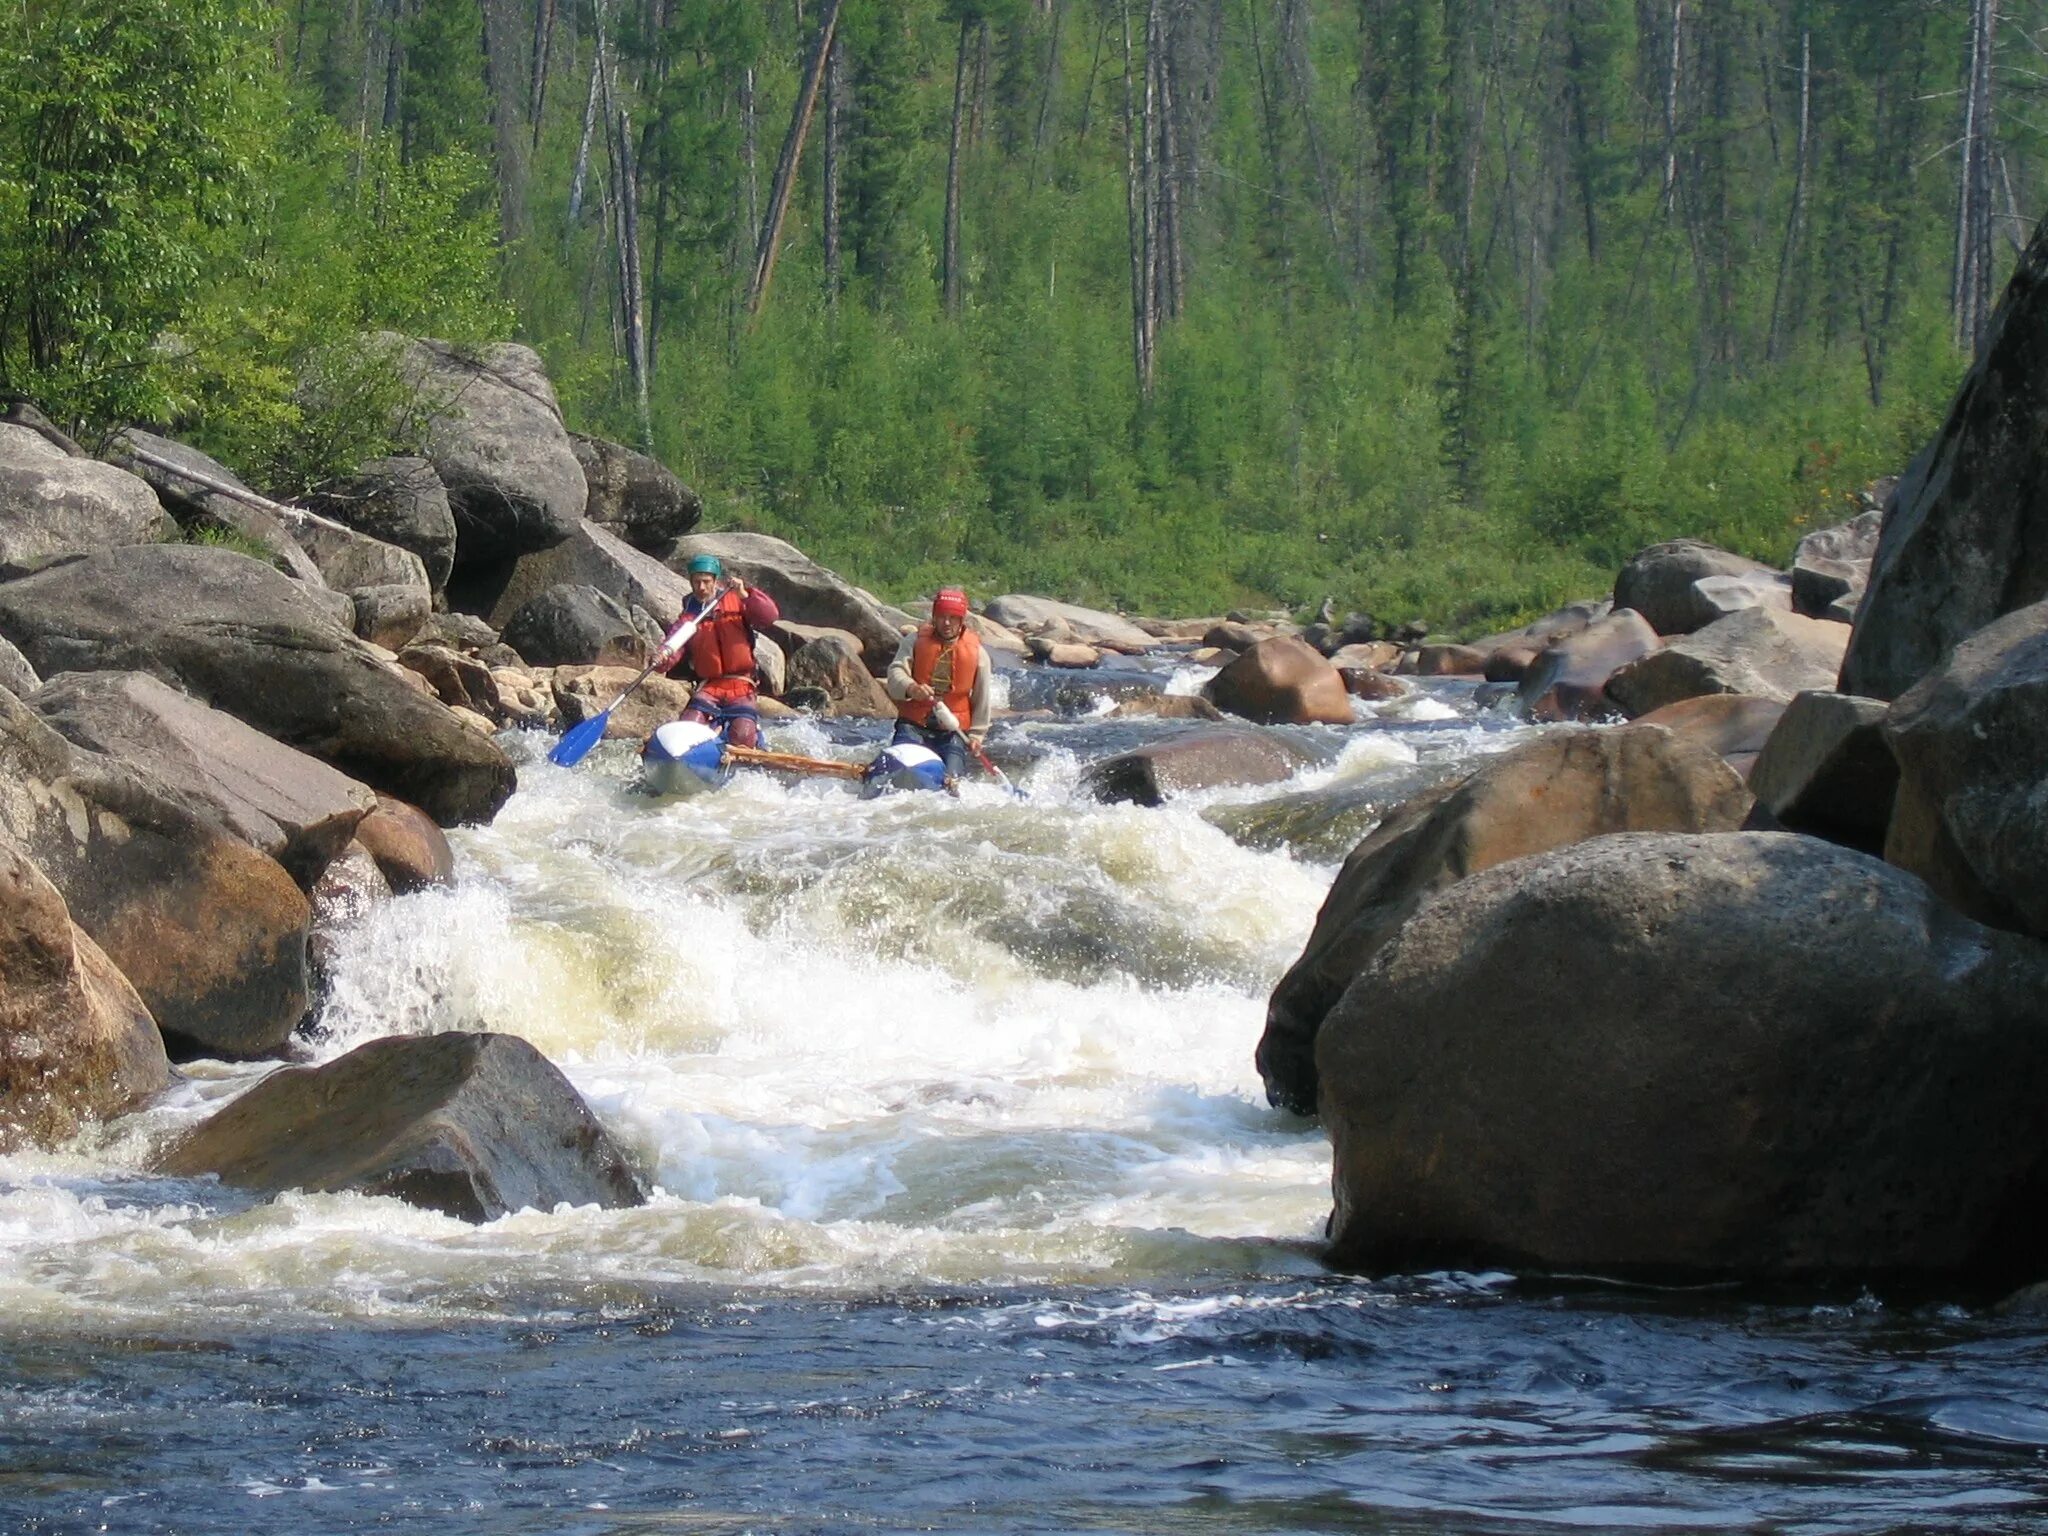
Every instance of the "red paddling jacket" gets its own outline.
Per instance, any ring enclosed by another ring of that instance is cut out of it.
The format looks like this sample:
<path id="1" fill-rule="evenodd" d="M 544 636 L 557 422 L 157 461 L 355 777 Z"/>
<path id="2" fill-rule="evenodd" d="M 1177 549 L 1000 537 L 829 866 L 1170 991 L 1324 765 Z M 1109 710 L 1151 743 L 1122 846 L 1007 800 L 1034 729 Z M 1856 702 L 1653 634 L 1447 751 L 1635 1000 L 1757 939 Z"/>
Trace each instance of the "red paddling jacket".
<path id="1" fill-rule="evenodd" d="M 779 606 L 761 589 L 749 586 L 744 598 L 729 589 L 717 596 L 709 614 L 690 638 L 670 675 L 685 674 L 711 696 L 752 696 L 754 664 L 753 634 L 779 621 Z M 684 603 L 684 617 L 702 611 L 694 595 Z"/>

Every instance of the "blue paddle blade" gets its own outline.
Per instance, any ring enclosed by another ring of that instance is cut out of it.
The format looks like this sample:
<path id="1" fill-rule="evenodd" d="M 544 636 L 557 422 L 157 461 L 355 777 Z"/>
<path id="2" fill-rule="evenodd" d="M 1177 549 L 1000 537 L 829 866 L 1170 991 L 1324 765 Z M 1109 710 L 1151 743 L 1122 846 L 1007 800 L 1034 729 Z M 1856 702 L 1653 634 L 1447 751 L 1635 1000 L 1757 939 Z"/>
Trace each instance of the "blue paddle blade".
<path id="1" fill-rule="evenodd" d="M 569 729 L 549 754 L 550 761 L 559 766 L 567 767 L 575 765 L 590 752 L 604 735 L 608 722 L 608 710 Z"/>

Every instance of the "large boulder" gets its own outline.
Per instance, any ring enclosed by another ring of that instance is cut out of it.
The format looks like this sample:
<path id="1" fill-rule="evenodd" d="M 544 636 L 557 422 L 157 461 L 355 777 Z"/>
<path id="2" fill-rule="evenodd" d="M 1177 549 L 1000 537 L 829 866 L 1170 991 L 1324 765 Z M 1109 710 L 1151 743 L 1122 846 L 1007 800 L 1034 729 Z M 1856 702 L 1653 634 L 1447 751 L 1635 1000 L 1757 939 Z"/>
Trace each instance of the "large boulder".
<path id="1" fill-rule="evenodd" d="M 505 1034 L 450 1033 L 374 1040 L 323 1066 L 277 1070 L 165 1151 L 158 1168 L 173 1176 L 217 1175 L 224 1183 L 269 1192 L 295 1189 L 388 1195 L 474 1223 L 527 1208 L 547 1211 L 563 1203 L 616 1209 L 644 1204 L 646 1195 L 618 1147 L 563 1075 L 524 1040 Z"/>
<path id="2" fill-rule="evenodd" d="M 319 569 L 326 584 L 338 592 L 397 587 L 415 590 L 431 604 L 431 582 L 422 558 L 415 552 L 360 532 L 338 522 L 287 506 L 276 515 Z"/>
<path id="3" fill-rule="evenodd" d="M 457 562 L 496 562 L 562 542 L 582 520 L 588 492 L 584 474 L 565 428 L 555 393 L 537 353 L 523 345 L 499 342 L 471 353 L 444 342 L 381 333 L 373 343 L 389 352 L 417 399 L 430 411 L 425 430 L 425 454 L 445 488 L 457 529 Z"/>
<path id="4" fill-rule="evenodd" d="M 108 463 L 145 482 L 180 527 L 191 533 L 231 535 L 244 544 L 263 549 L 269 562 L 278 570 L 317 589 L 327 585 L 317 565 L 302 548 L 266 498 L 258 496 L 233 471 L 195 448 L 132 426 L 114 435 L 105 453 Z"/>
<path id="5" fill-rule="evenodd" d="M 540 590 L 506 618 L 502 639 L 530 666 L 556 666 L 594 663 L 638 666 L 651 657 L 655 648 L 637 628 L 629 611 L 619 602 L 591 585 L 564 583 Z"/>
<path id="6" fill-rule="evenodd" d="M 688 682 L 659 675 L 650 676 L 628 697 L 621 696 L 637 674 L 637 669 L 611 666 L 559 666 L 550 679 L 554 704 L 565 726 L 580 724 L 609 710 L 604 739 L 642 740 L 657 727 L 679 717 L 689 703 L 693 690 Z"/>
<path id="7" fill-rule="evenodd" d="M 1605 691 L 1631 718 L 1682 700 L 1717 693 L 1733 693 L 1787 702 L 1798 692 L 1832 687 L 1849 634 L 1843 626 L 1777 609 L 1750 607 L 1667 643 L 1664 647 L 1613 673 Z"/>
<path id="8" fill-rule="evenodd" d="M 1897 796 L 1884 850 L 1886 859 L 1921 876 L 1940 894 L 1980 921 L 2048 937 L 2048 601 L 2008 613 L 1956 647 L 1944 663 L 1899 698 L 1884 721 L 1883 732 L 1900 769 Z"/>
<path id="9" fill-rule="evenodd" d="M 1883 523 L 1883 511 L 1873 508 L 1842 524 L 1814 531 L 1798 541 L 1791 572 L 1793 610 L 1814 618 L 1851 619 L 1864 594 Z"/>
<path id="10" fill-rule="evenodd" d="M 1304 952 L 1274 988 L 1256 1058 L 1271 1103 L 1303 1114 L 1314 1111 L 1317 1093 L 1315 1041 L 1329 1011 L 1388 939 L 1427 897 L 1493 865 L 1619 831 L 1731 831 L 1741 825 L 1751 799 L 1739 776 L 1715 753 L 1654 726 L 1552 732 L 1488 760 L 1466 778 L 1428 790 L 1395 811 L 1347 857 L 1318 915 Z"/>
<path id="11" fill-rule="evenodd" d="M 524 556 L 503 572 L 504 584 L 495 590 L 483 582 L 472 585 L 464 595 L 496 627 L 507 630 L 515 613 L 552 587 L 572 586 L 594 588 L 626 609 L 639 607 L 665 630 L 678 620 L 691 591 L 687 579 L 664 566 L 659 560 L 630 546 L 604 528 L 585 523 L 553 548 Z"/>
<path id="12" fill-rule="evenodd" d="M 1749 781 L 1760 811 L 1785 830 L 1805 833 L 1876 855 L 1882 851 L 1898 785 L 1898 767 L 1881 734 L 1888 707 L 1882 702 L 1821 690 L 1801 693 L 1792 700 L 1758 756 Z"/>
<path id="13" fill-rule="evenodd" d="M 73 1136 L 84 1122 L 125 1112 L 169 1084 L 169 1066 L 161 1038 L 144 1004 L 104 952 L 72 922 L 62 897 L 22 849 L 0 833 L 0 1154 L 25 1145 L 52 1146 Z"/>
<path id="14" fill-rule="evenodd" d="M 1632 609 L 1641 614 L 1660 636 L 1685 635 L 1725 616 L 1726 608 L 1694 588 L 1702 578 L 1776 576 L 1775 572 L 1760 562 L 1688 538 L 1650 546 L 1632 557 L 1618 574 L 1613 597 L 1614 610 Z"/>
<path id="15" fill-rule="evenodd" d="M 1790 834 L 1612 836 L 1501 865 L 1444 891 L 1405 923 L 1331 1013 L 1318 1040 L 1322 1116 L 1334 1146 L 1333 1259 L 1368 1272 L 1499 1265 L 1620 1275 L 1795 1278 L 1847 1275 L 2038 1277 L 2048 1265 L 2048 1231 L 2039 1220 L 2048 1150 L 2040 1106 L 2048 1092 L 2048 946 L 1961 918 L 1913 878 L 1856 852 Z"/>
<path id="16" fill-rule="evenodd" d="M 1894 700 L 1940 663 L 1948 650 L 2004 614 L 2048 598 L 2048 370 L 2040 339 L 2048 328 L 2048 223 L 2038 227 L 2017 265 L 1939 433 L 1911 462 L 1887 504 L 1880 542 L 1840 679 L 1841 692 Z"/>
<path id="17" fill-rule="evenodd" d="M 433 592 L 442 591 L 452 570 L 456 543 L 456 526 L 446 490 L 429 460 L 409 455 L 366 460 L 354 474 L 327 482 L 299 499 L 309 511 L 418 556 Z"/>
<path id="18" fill-rule="evenodd" d="M 845 630 L 858 637 L 865 665 L 877 676 L 885 672 L 900 639 L 900 626 L 884 606 L 782 540 L 767 535 L 737 532 L 692 535 L 680 540 L 666 562 L 673 570 L 684 571 L 691 556 L 709 553 L 721 559 L 728 573 L 764 590 L 776 601 L 783 617 L 799 623 Z"/>
<path id="19" fill-rule="evenodd" d="M 303 1018 L 308 1004 L 307 935 L 311 913 L 306 898 L 281 865 L 217 825 L 208 808 L 193 804 L 141 769 L 70 744 L 14 696 L 0 691 L 0 827 L 20 845 L 61 893 L 71 916 L 127 978 L 174 1046 L 212 1054 L 254 1057 L 279 1046 Z"/>
<path id="20" fill-rule="evenodd" d="M 657 460 L 612 441 L 571 433 L 571 442 L 589 488 L 585 517 L 637 549 L 660 554 L 698 525 L 703 510 L 699 495 Z"/>
<path id="21" fill-rule="evenodd" d="M 310 888 L 328 862 L 345 848 L 377 800 L 372 790 L 316 759 L 261 734 L 233 716 L 211 708 L 144 672 L 101 672 L 60 674 L 26 701 L 71 743 L 143 768 L 184 799 L 203 808 L 222 827 L 279 862 L 305 890 Z"/>
<path id="22" fill-rule="evenodd" d="M 1682 700 L 1640 716 L 1637 724 L 1660 726 L 1712 750 L 1746 779 L 1786 708 L 1780 701 L 1737 694 L 1710 694 Z"/>
<path id="23" fill-rule="evenodd" d="M 304 588 L 252 559 L 218 548 L 164 545 L 106 551 L 0 585 L 0 629 L 45 677 L 64 671 L 145 671 L 370 785 L 420 805 L 444 825 L 489 819 L 512 791 L 515 773 L 502 751 L 397 677 L 369 649 L 310 600 Z"/>
<path id="24" fill-rule="evenodd" d="M 114 466 L 71 455 L 30 427 L 0 423 L 0 576 L 25 570 L 56 556 L 102 549 L 110 545 L 157 542 L 173 533 L 176 527 L 148 483 Z"/>
<path id="25" fill-rule="evenodd" d="M 0 636 L 0 686 L 24 698 L 39 687 L 41 682 L 34 669 L 12 643 Z"/>
<path id="26" fill-rule="evenodd" d="M 1223 711 L 1262 724 L 1351 723 L 1354 718 L 1348 689 L 1336 667 L 1305 641 L 1289 635 L 1259 641 L 1205 683 L 1202 694 Z"/>
<path id="27" fill-rule="evenodd" d="M 826 630 L 809 639 L 787 656 L 784 693 L 803 688 L 815 688 L 826 696 L 830 715 L 893 720 L 898 711 L 879 680 L 869 672 L 860 652 L 842 632 Z"/>
<path id="28" fill-rule="evenodd" d="M 984 609 L 987 617 L 1024 637 L 1049 633 L 1049 639 L 1074 641 L 1100 648 L 1135 654 L 1151 648 L 1157 643 L 1153 636 L 1133 622 L 1114 614 L 1044 598 L 1010 593 L 990 600 Z"/>
<path id="29" fill-rule="evenodd" d="M 1307 750 L 1277 734 L 1241 728 L 1199 730 L 1164 741 L 1155 742 L 1092 764 L 1081 776 L 1079 788 L 1099 801 L 1157 806 L 1173 795 L 1219 786 L 1269 784 L 1285 781 L 1315 760 Z"/>
<path id="30" fill-rule="evenodd" d="M 1531 719 L 1549 722 L 1610 717 L 1617 711 L 1605 691 L 1608 680 L 1620 669 L 1656 651 L 1663 644 L 1648 622 L 1634 610 L 1622 607 L 1583 627 L 1552 639 L 1526 667 L 1518 685 L 1518 705 Z"/>

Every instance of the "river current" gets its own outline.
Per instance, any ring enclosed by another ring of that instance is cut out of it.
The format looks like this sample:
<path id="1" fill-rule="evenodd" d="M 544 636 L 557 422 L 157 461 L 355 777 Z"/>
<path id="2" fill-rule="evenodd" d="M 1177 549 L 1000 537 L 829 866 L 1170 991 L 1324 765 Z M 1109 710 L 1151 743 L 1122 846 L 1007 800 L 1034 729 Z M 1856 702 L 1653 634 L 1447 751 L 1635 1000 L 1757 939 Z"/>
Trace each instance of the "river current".
<path id="1" fill-rule="evenodd" d="M 374 1197 L 292 1194 L 273 1200 L 146 1173 L 151 1151 L 271 1068 L 196 1062 L 164 1102 L 62 1152 L 0 1159 L 0 1533 L 426 1530 L 489 1533 L 991 1532 L 2048 1531 L 2048 1333 L 1956 1302 L 1626 1287 L 1591 1276 L 1342 1276 L 1319 1262 L 1330 1157 L 1317 1127 L 1266 1107 L 1252 1062 L 1268 991 L 1301 947 L 1340 858 L 1390 804 L 1521 734 L 1453 684 L 1295 736 L 1315 761 L 1287 785 L 1193 793 L 1155 809 L 1095 804 L 1075 787 L 1087 762 L 1188 726 L 1102 717 L 1082 685 L 1014 678 L 1013 704 L 1058 703 L 1066 714 L 1000 726 L 990 743 L 1024 789 L 859 800 L 842 783 L 751 777 L 687 802 L 638 795 L 630 748 L 610 743 L 573 771 L 547 765 L 544 738 L 512 739 L 522 786 L 492 827 L 457 833 L 458 882 L 390 902 L 344 932 L 306 1055 L 325 1060 L 382 1033 L 484 1028 L 523 1035 L 563 1068 L 656 1190 L 644 1209 L 528 1211 L 477 1227 Z M 795 721 L 771 729 L 771 747 L 851 757 L 873 749 L 876 727 Z M 1122 683 L 1185 692 L 1198 676 L 1138 664 Z"/>

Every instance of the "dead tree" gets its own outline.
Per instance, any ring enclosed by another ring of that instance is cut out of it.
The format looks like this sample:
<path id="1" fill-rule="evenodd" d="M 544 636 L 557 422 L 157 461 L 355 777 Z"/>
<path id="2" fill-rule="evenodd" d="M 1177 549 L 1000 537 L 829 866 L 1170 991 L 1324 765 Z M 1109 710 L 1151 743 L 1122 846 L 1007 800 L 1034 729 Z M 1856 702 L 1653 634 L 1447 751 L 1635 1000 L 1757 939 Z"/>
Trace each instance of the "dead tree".
<path id="1" fill-rule="evenodd" d="M 833 44 L 842 0 L 826 0 L 779 161 L 761 233 L 748 292 L 747 309 L 758 314 L 770 288 L 781 233 L 809 125 L 820 90 L 825 63 Z"/>

